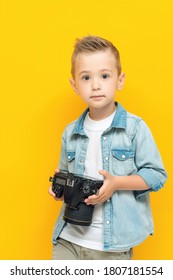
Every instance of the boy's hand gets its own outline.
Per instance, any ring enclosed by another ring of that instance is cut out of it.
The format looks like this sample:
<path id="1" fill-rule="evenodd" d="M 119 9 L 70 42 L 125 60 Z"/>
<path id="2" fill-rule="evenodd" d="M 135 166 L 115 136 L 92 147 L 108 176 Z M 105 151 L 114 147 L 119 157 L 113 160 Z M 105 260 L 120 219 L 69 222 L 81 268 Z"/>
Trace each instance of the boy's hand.
<path id="1" fill-rule="evenodd" d="M 50 186 L 48 190 L 48 193 L 57 201 L 62 201 L 64 197 L 64 196 L 63 194 L 61 198 L 57 198 L 55 194 L 52 190 L 52 186 Z M 59 173 L 60 171 L 61 170 L 57 169 L 56 168 L 55 173 Z"/>
<path id="2" fill-rule="evenodd" d="M 104 182 L 102 186 L 99 190 L 98 194 L 90 196 L 84 201 L 87 205 L 92 204 L 92 205 L 101 204 L 110 198 L 112 195 L 116 190 L 115 183 L 115 177 L 108 172 L 104 170 L 102 170 L 98 173 L 104 176 Z"/>

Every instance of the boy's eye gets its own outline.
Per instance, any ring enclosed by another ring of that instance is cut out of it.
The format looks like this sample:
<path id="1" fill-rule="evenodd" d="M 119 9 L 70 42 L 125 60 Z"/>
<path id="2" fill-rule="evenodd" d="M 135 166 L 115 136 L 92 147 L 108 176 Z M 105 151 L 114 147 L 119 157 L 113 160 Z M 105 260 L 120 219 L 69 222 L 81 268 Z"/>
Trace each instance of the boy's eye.
<path id="1" fill-rule="evenodd" d="M 109 77 L 109 75 L 107 74 L 102 74 L 101 78 L 102 77 L 104 79 L 108 79 Z"/>
<path id="2" fill-rule="evenodd" d="M 82 80 L 85 80 L 87 81 L 91 78 L 87 75 L 84 75 L 83 77 L 82 75 Z"/>

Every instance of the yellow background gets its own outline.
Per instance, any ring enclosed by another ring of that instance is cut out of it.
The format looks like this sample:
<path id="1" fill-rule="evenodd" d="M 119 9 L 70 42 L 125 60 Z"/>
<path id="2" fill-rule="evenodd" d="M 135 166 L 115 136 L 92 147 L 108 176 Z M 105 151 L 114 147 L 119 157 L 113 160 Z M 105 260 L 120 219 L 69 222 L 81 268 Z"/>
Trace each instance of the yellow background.
<path id="1" fill-rule="evenodd" d="M 0 149 L 1 166 L 0 207 L 0 259 L 50 259 L 52 246 L 51 241 L 53 227 L 60 207 L 48 194 L 49 176 L 53 174 L 58 162 L 62 131 L 65 125 L 80 115 L 85 108 L 85 104 L 75 95 L 69 85 L 70 71 L 70 60 L 75 38 L 90 34 L 98 35 L 106 38 L 114 43 L 120 51 L 123 68 L 127 78 L 124 89 L 116 95 L 116 99 L 129 111 L 143 117 L 150 127 L 163 158 L 164 163 L 169 175 L 169 179 L 164 188 L 158 192 L 150 194 L 155 224 L 155 235 L 134 249 L 134 259 L 173 259 L 173 225 L 172 221 L 173 207 L 173 181 L 172 177 L 173 147 L 172 141 L 173 101 L 172 69 L 173 61 L 173 23 L 172 19 L 173 11 L 173 5 L 171 0 L 144 1 L 134 0 L 117 1 L 113 0 L 86 1 L 34 0 L 22 0 L 10 1 L 0 0 L 0 65 L 1 69 L 0 78 L 0 120 L 1 124 Z"/>

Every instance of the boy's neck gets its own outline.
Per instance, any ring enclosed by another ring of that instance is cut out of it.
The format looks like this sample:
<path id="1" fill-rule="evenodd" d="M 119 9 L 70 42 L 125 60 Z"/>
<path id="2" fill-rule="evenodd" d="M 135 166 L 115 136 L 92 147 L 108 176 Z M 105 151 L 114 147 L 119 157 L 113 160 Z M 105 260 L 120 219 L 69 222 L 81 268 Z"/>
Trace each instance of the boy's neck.
<path id="1" fill-rule="evenodd" d="M 102 109 L 104 108 L 88 108 L 90 109 L 89 114 L 89 115 L 92 120 L 99 121 L 104 119 L 108 117 L 113 114 L 116 109 L 116 107 L 114 103 L 113 105 L 110 109 L 109 107 L 106 111 L 106 108 Z"/>

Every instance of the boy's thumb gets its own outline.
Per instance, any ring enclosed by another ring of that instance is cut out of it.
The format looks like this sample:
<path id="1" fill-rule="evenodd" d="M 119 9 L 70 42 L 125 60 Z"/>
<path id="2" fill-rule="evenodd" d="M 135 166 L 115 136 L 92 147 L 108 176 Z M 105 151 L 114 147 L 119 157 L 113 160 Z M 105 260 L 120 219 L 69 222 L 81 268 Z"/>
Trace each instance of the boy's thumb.
<path id="1" fill-rule="evenodd" d="M 104 176 L 104 179 L 107 175 L 109 173 L 105 170 L 99 170 L 99 174 L 103 176 Z"/>

